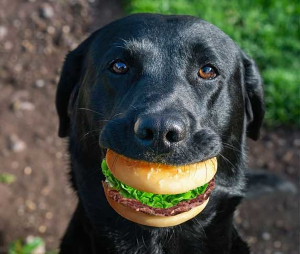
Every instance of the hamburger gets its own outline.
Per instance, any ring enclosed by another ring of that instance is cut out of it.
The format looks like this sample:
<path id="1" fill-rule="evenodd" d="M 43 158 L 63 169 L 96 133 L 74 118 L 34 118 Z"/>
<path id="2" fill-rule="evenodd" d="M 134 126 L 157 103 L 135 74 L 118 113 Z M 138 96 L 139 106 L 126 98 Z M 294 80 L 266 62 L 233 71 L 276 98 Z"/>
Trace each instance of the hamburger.
<path id="1" fill-rule="evenodd" d="M 215 157 L 208 160 L 192 164 L 179 166 L 152 163 L 131 159 L 108 150 L 105 158 L 102 163 L 102 171 L 106 178 L 102 183 L 106 197 L 111 207 L 124 218 L 142 225 L 157 227 L 166 227 L 178 225 L 198 215 L 205 207 L 209 200 L 209 196 L 214 187 L 214 176 L 217 170 L 217 161 Z"/>

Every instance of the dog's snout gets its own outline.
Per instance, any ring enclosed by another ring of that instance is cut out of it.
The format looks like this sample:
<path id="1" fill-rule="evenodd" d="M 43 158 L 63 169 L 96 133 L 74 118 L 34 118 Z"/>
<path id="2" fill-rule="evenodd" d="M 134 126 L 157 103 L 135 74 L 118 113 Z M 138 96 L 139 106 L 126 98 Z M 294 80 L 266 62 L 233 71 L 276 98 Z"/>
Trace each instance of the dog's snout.
<path id="1" fill-rule="evenodd" d="M 145 116 L 139 117 L 135 123 L 134 127 L 134 131 L 137 138 L 144 144 L 148 146 L 155 144 L 161 144 L 168 145 L 179 142 L 184 140 L 186 136 L 186 127 L 183 121 L 176 117 L 168 116 L 161 116 L 156 115 L 152 116 Z"/>

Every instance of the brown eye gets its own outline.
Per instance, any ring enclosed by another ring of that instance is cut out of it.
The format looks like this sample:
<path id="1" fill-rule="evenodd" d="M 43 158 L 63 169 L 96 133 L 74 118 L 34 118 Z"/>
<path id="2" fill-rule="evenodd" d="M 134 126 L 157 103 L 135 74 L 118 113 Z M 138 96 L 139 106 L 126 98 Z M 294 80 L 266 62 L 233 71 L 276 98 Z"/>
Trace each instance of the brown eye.
<path id="1" fill-rule="evenodd" d="M 209 66 L 204 66 L 198 71 L 199 75 L 202 79 L 211 80 L 209 79 L 214 79 L 217 75 L 217 73 L 213 67 Z"/>
<path id="2" fill-rule="evenodd" d="M 110 70 L 115 73 L 118 74 L 125 74 L 128 70 L 129 69 L 127 65 L 123 62 L 120 60 L 115 60 L 117 61 L 113 61 L 110 66 Z"/>

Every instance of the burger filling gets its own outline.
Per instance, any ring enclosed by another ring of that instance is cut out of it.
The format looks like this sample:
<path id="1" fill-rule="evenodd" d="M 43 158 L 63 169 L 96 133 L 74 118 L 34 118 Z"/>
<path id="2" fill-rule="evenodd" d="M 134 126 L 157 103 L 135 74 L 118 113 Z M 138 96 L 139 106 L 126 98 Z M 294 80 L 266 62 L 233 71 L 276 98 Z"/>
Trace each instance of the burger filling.
<path id="1" fill-rule="evenodd" d="M 102 165 L 102 171 L 106 178 L 106 181 L 102 184 L 107 188 L 108 196 L 115 201 L 121 204 L 129 207 L 137 211 L 143 212 L 149 214 L 159 216 L 170 216 L 174 215 L 191 210 L 193 208 L 202 204 L 208 198 L 210 193 L 214 187 L 214 179 L 207 183 L 197 188 L 184 193 L 178 194 L 156 194 L 140 191 L 129 186 L 121 182 L 113 176 L 108 167 L 105 160 L 103 160 Z"/>

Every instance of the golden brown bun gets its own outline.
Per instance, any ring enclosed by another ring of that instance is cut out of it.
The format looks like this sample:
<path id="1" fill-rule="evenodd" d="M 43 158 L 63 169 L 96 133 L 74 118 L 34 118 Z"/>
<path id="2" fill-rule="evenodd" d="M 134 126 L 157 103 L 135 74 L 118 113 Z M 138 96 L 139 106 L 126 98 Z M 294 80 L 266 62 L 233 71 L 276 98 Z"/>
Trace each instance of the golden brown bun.
<path id="1" fill-rule="evenodd" d="M 106 187 L 104 188 L 105 194 L 108 201 L 110 205 L 118 214 L 127 219 L 136 223 L 143 225 L 155 227 L 166 227 L 175 226 L 185 222 L 191 219 L 200 213 L 204 209 L 207 204 L 209 199 L 208 199 L 201 205 L 191 209 L 190 211 L 185 212 L 172 216 L 166 216 L 166 217 L 150 215 L 140 212 L 138 212 L 128 207 L 122 205 L 113 200 L 108 196 Z"/>
<path id="2" fill-rule="evenodd" d="M 157 194 L 177 194 L 184 193 L 203 185 L 210 181 L 213 178 L 217 171 L 217 160 L 215 157 L 206 161 L 188 165 L 178 166 L 150 163 L 149 162 L 133 160 L 124 156 L 118 154 L 108 149 L 106 156 L 106 162 L 113 175 L 120 181 L 128 185 L 129 186 L 141 191 Z"/>

